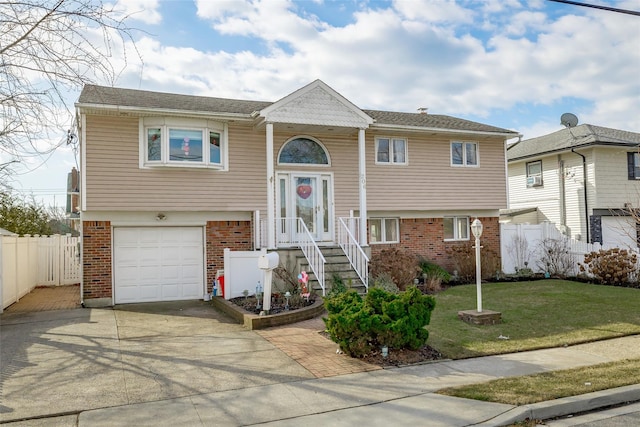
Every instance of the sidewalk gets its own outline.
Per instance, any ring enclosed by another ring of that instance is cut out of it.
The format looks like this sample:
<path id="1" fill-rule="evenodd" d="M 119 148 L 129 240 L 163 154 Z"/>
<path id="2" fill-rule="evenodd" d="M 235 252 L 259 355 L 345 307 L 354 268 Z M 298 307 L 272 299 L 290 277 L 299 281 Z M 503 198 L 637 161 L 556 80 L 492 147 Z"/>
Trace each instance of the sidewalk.
<path id="1" fill-rule="evenodd" d="M 448 360 L 407 367 L 385 369 L 335 353 L 336 345 L 317 333 L 324 328 L 321 318 L 256 332 L 247 330 L 225 318 L 201 301 L 124 306 L 120 309 L 80 309 L 28 313 L 19 308 L 28 296 L 2 314 L 2 375 L 0 379 L 0 423 L 12 426 L 210 426 L 270 425 L 275 426 L 351 426 L 364 423 L 369 427 L 394 425 L 461 426 L 479 425 L 488 426 L 508 425 L 524 418 L 543 419 L 629 401 L 640 401 L 640 385 L 519 407 L 437 395 L 436 391 L 445 387 L 488 381 L 497 378 L 585 366 L 640 356 L 640 335 L 575 346 L 453 361 Z M 31 297 L 45 294 L 36 289 Z"/>
<path id="2" fill-rule="evenodd" d="M 640 384 L 586 395 L 521 407 L 456 398 L 434 394 L 438 390 L 445 387 L 488 381 L 492 379 L 589 365 L 631 357 L 640 357 L 640 336 L 635 336 L 559 349 L 552 349 L 455 361 L 445 361 L 416 366 L 381 370 L 215 393 L 210 393 L 151 403 L 116 407 L 83 412 L 78 416 L 79 426 L 177 425 L 228 426 L 260 425 L 283 426 L 350 426 L 365 424 L 370 427 L 391 425 L 406 426 L 424 425 L 449 427 L 474 425 L 491 426 L 507 425 L 526 418 L 542 419 L 584 411 L 617 403 L 640 400 Z"/>

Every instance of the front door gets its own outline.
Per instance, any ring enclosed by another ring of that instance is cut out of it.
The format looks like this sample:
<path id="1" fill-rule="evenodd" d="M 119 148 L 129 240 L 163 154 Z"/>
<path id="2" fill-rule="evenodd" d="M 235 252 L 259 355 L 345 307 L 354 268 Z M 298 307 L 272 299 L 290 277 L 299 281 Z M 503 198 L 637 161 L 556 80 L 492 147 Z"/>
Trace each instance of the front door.
<path id="1" fill-rule="evenodd" d="M 288 220 L 280 220 L 280 241 L 290 240 L 291 232 L 295 229 L 294 222 L 296 218 L 301 218 L 311 234 L 316 241 L 333 241 L 333 221 L 332 208 L 333 204 L 332 193 L 332 183 L 331 174 L 283 173 L 278 175 L 278 192 L 277 196 L 278 204 L 277 208 L 281 219 L 288 218 Z"/>

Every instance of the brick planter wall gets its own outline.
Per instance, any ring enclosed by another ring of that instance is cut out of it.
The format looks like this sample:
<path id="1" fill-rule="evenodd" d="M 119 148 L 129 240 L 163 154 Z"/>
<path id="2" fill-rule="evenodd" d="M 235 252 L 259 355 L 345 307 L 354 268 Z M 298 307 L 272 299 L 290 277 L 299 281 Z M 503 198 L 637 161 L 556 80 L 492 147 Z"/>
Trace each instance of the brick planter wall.
<path id="1" fill-rule="evenodd" d="M 112 297 L 112 276 L 111 272 L 112 252 L 111 225 L 109 221 L 86 221 L 82 223 L 83 229 L 83 299 L 108 298 Z"/>
<path id="2" fill-rule="evenodd" d="M 224 249 L 228 248 L 234 251 L 248 251 L 253 249 L 252 240 L 252 225 L 251 221 L 208 221 L 206 225 L 206 255 L 207 277 L 207 291 L 211 292 L 212 283 L 218 269 L 224 269 Z"/>
<path id="3" fill-rule="evenodd" d="M 370 246 L 372 256 L 378 255 L 382 250 L 394 247 L 412 252 L 422 256 L 438 264 L 450 272 L 454 271 L 454 262 L 447 253 L 447 249 L 461 245 L 474 245 L 474 239 L 472 235 L 469 241 L 444 241 L 444 227 L 442 218 L 422 218 L 418 219 L 400 219 L 400 242 L 396 244 L 374 244 Z M 483 254 L 492 251 L 500 259 L 500 234 L 499 219 L 495 217 L 479 218 L 483 225 L 483 233 L 481 237 L 481 243 Z M 471 221 L 476 218 L 470 218 Z"/>

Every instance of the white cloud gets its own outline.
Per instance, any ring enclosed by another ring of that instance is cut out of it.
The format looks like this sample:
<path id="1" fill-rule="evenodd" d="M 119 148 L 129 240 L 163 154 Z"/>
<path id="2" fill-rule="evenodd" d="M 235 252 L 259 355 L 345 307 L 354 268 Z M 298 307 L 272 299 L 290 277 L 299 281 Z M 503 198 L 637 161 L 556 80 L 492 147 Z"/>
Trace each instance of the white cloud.
<path id="1" fill-rule="evenodd" d="M 162 17 L 159 11 L 159 0 L 122 0 L 116 2 L 115 7 L 122 15 L 127 16 L 131 19 L 143 22 L 147 24 L 158 24 L 162 21 Z"/>
<path id="2" fill-rule="evenodd" d="M 577 13 L 554 19 L 544 14 L 543 4 L 534 4 L 535 10 L 520 2 L 488 2 L 481 11 L 464 10 L 463 3 L 423 1 L 418 8 L 412 1 L 396 1 L 390 8 L 362 8 L 354 13 L 352 23 L 336 28 L 312 16 L 301 16 L 295 2 L 279 1 L 198 2 L 198 17 L 209 20 L 215 29 L 226 34 L 250 36 L 265 41 L 270 48 L 266 54 L 251 53 L 201 52 L 191 49 L 164 47 L 147 39 L 137 45 L 145 60 L 143 84 L 172 91 L 266 100 L 276 100 L 316 78 L 321 78 L 361 107 L 408 111 L 427 105 L 433 113 L 485 116 L 499 109 L 507 110 L 524 103 L 553 106 L 565 98 L 583 99 L 594 108 L 583 113 L 597 124 L 621 115 L 627 119 L 618 119 L 628 130 L 639 129 L 637 121 L 639 82 L 635 74 L 640 65 L 637 49 L 640 35 L 629 20 L 635 18 L 609 13 Z M 466 31 L 472 20 L 493 20 L 498 29 L 487 43 Z"/>

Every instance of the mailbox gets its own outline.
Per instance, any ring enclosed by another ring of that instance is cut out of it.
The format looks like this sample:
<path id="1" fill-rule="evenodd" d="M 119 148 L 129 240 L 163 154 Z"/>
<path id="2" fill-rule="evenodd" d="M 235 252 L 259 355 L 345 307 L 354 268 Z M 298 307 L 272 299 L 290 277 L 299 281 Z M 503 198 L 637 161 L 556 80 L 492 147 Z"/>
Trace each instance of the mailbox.
<path id="1" fill-rule="evenodd" d="M 279 263 L 279 256 L 277 252 L 272 252 L 259 256 L 258 263 L 258 267 L 263 270 L 272 270 L 278 267 Z"/>

